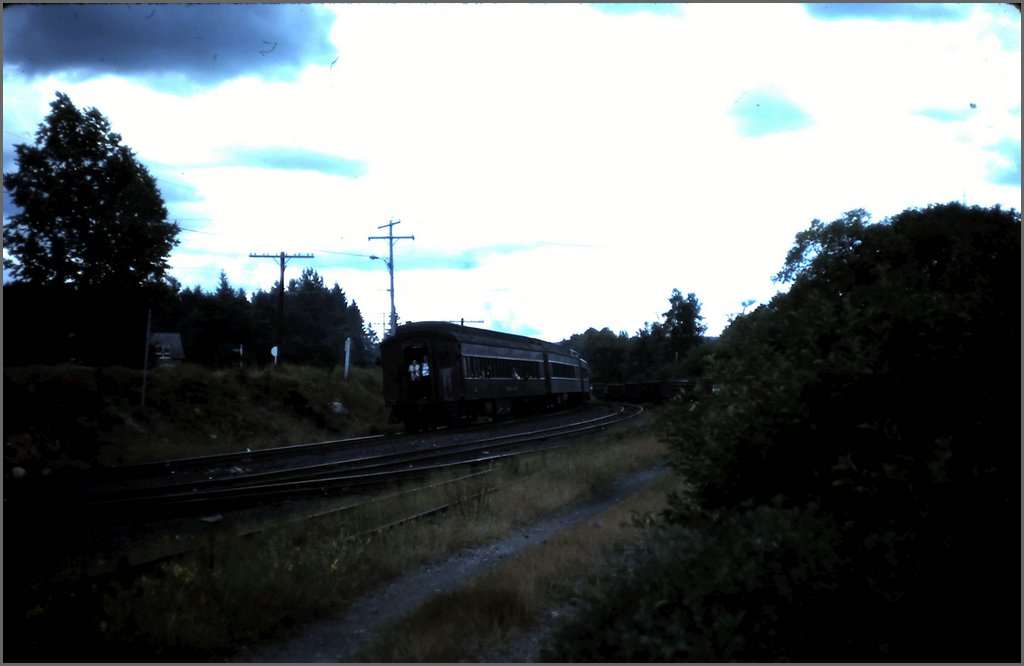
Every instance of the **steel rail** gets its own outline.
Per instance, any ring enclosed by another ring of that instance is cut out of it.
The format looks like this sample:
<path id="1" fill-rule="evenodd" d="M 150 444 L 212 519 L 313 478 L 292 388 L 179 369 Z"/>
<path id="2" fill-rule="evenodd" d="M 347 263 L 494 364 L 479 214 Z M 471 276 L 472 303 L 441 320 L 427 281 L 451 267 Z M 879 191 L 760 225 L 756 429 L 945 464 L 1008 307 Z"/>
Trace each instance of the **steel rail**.
<path id="1" fill-rule="evenodd" d="M 436 472 L 464 466 L 479 466 L 512 456 L 565 445 L 535 446 L 537 442 L 569 437 L 614 424 L 635 416 L 643 409 L 627 415 L 625 407 L 620 406 L 616 412 L 580 422 L 529 431 L 482 438 L 470 442 L 417 451 L 392 453 L 271 472 L 263 472 L 226 479 L 213 479 L 103 495 L 91 498 L 93 506 L 131 514 L 151 512 L 163 513 L 192 507 L 223 508 L 243 506 L 257 501 L 304 494 L 332 494 L 365 491 L 424 477 Z"/>
<path id="2" fill-rule="evenodd" d="M 226 470 L 232 470 L 258 461 L 265 464 L 278 459 L 341 454 L 350 451 L 357 451 L 387 444 L 401 447 L 403 440 L 414 440 L 423 436 L 419 433 L 399 433 L 388 435 L 372 435 L 302 444 L 239 451 L 96 469 L 84 475 L 79 475 L 69 484 L 94 493 L 104 485 L 131 484 L 137 487 L 141 483 L 150 482 L 153 486 L 168 487 L 176 485 L 186 486 L 190 481 L 196 483 L 213 479 L 210 474 L 222 474 Z M 477 429 L 490 429 L 492 424 L 479 424 L 460 428 L 455 433 L 470 433 Z M 169 475 L 187 478 L 179 482 L 168 484 L 165 480 Z M 195 478 L 199 475 L 207 475 L 207 479 Z M 241 478 L 237 473 L 232 478 Z M 259 474 L 251 471 L 248 475 Z M 110 492 L 118 491 L 114 487 Z"/>
<path id="3" fill-rule="evenodd" d="M 591 423 L 601 423 L 622 413 L 623 409 L 620 405 L 616 412 L 579 422 L 531 431 L 475 439 L 468 442 L 455 443 L 424 450 L 411 449 L 394 452 L 383 452 L 357 457 L 286 468 L 198 479 L 186 479 L 169 483 L 161 483 L 157 488 L 141 487 L 106 489 L 96 486 L 86 491 L 86 497 L 95 503 L 110 503 L 145 498 L 156 494 L 194 493 L 198 491 L 244 485 L 248 486 L 292 480 L 310 480 L 322 477 L 331 477 L 340 472 L 366 470 L 387 471 L 405 463 L 420 464 L 428 460 L 461 455 L 478 451 L 482 445 L 489 443 L 497 445 L 504 441 L 514 443 L 532 435 L 549 436 L 563 429 L 576 429 Z"/>
<path id="4" fill-rule="evenodd" d="M 308 443 L 229 452 L 104 468 L 95 471 L 95 480 L 126 480 L 159 474 L 173 473 L 186 470 L 207 467 L 217 467 L 249 461 L 278 458 L 362 448 L 387 437 L 386 435 L 370 435 Z"/>

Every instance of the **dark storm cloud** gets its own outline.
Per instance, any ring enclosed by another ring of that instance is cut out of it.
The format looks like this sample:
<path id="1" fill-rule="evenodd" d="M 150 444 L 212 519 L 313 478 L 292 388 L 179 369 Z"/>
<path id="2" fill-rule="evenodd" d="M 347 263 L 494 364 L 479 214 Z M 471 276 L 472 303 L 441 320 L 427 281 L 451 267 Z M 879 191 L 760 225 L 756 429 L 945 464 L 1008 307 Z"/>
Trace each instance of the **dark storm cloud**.
<path id="1" fill-rule="evenodd" d="M 970 5 L 929 3 L 807 3 L 805 8 L 809 15 L 817 19 L 832 20 L 860 19 L 886 21 L 904 20 L 934 22 L 956 21 L 965 19 L 970 10 Z"/>
<path id="2" fill-rule="evenodd" d="M 107 74 L 140 77 L 162 77 L 186 80 L 195 84 L 210 85 L 243 75 L 253 75 L 273 79 L 287 78 L 312 61 L 328 64 L 337 56 L 328 36 L 334 17 L 321 6 L 298 4 L 100 4 L 37 4 L 28 5 L 7 5 L 4 10 L 4 67 L 33 77 L 58 72 L 83 78 Z"/>

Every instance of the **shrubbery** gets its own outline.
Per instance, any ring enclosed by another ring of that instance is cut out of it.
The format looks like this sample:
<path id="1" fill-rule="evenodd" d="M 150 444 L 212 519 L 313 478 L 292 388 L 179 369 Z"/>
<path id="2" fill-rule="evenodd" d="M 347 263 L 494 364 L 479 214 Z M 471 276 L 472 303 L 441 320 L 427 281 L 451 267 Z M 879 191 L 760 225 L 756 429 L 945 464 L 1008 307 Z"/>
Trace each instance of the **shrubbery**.
<path id="1" fill-rule="evenodd" d="M 842 565 L 834 548 L 835 526 L 813 510 L 762 506 L 746 511 L 704 518 L 685 524 L 665 524 L 652 531 L 643 550 L 620 563 L 610 581 L 605 579 L 575 623 L 563 630 L 557 646 L 543 655 L 544 661 L 599 662 L 707 662 L 782 659 L 797 661 L 821 661 L 827 656 L 825 638 L 834 632 L 833 615 L 828 606 Z"/>
<path id="2" fill-rule="evenodd" d="M 876 225 L 860 210 L 827 225 L 817 221 L 799 235 L 778 278 L 793 284 L 772 302 L 735 321 L 709 349 L 699 392 L 673 409 L 666 431 L 676 453 L 675 464 L 694 489 L 689 497 L 675 497 L 651 551 L 667 554 L 645 560 L 645 576 L 658 583 L 650 590 L 682 590 L 673 624 L 663 624 L 645 608 L 652 598 L 635 589 L 597 606 L 590 636 L 602 636 L 595 652 L 578 630 L 568 632 L 567 657 L 703 660 L 753 659 L 1019 661 L 1020 459 L 1020 214 L 951 204 L 907 211 Z M 805 562 L 773 569 L 773 559 L 752 555 L 748 544 L 777 534 L 800 546 Z M 779 609 L 769 642 L 747 618 L 760 615 L 774 594 Z M 745 564 L 731 571 L 731 583 L 693 573 L 728 561 Z M 838 530 L 835 537 L 799 518 L 812 505 Z M 706 619 L 707 599 L 719 594 L 713 620 Z M 801 635 L 805 626 L 819 627 L 815 641 Z M 785 589 L 806 603 L 787 603 Z M 615 629 L 624 621 L 633 632 Z"/>

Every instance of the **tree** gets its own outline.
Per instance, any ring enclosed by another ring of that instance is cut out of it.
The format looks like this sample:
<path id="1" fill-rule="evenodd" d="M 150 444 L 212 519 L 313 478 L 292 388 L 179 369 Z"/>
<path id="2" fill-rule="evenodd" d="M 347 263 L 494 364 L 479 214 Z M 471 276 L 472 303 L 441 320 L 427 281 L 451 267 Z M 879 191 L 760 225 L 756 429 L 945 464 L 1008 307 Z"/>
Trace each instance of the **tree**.
<path id="1" fill-rule="evenodd" d="M 327 368 L 344 363 L 344 344 L 346 337 L 352 340 L 351 364 L 365 366 L 373 363 L 373 348 L 360 311 L 355 303 L 349 303 L 344 292 L 336 282 L 331 290 L 326 287 L 321 276 L 314 269 L 306 268 L 298 279 L 289 280 L 285 294 L 285 330 L 284 349 L 291 362 Z M 252 328 L 254 347 L 261 358 L 267 353 L 273 344 L 273 333 L 276 327 L 277 299 L 270 292 L 258 291 L 252 298 Z"/>
<path id="2" fill-rule="evenodd" d="M 1020 659 L 1019 618 L 1004 609 L 1019 604 L 1020 526 L 1020 391 L 1020 233 L 1020 213 L 951 203 L 906 211 L 876 224 L 860 209 L 827 224 L 817 220 L 798 236 L 777 278 L 793 284 L 769 303 L 735 319 L 716 342 L 705 345 L 704 373 L 688 401 L 670 405 L 664 433 L 686 482 L 661 517 L 666 532 L 643 546 L 650 556 L 623 568 L 626 588 L 596 598 L 596 613 L 584 614 L 572 641 L 599 640 L 596 651 L 567 650 L 552 661 L 584 661 L 593 654 L 619 661 L 1012 661 Z"/>
<path id="3" fill-rule="evenodd" d="M 643 329 L 639 329 L 629 341 L 628 353 L 626 358 L 625 371 L 627 381 L 647 381 L 658 379 L 667 378 L 670 358 L 664 324 L 657 322 L 648 322 Z"/>
<path id="4" fill-rule="evenodd" d="M 582 334 L 575 334 L 562 343 L 575 350 L 588 361 L 593 382 L 625 382 L 626 361 L 629 353 L 630 340 L 624 331 L 617 335 L 606 327 L 600 331 L 591 328 Z"/>
<path id="5" fill-rule="evenodd" d="M 695 368 L 690 352 L 697 349 L 702 341 L 706 327 L 700 314 L 700 304 L 695 294 L 690 292 L 685 299 L 677 288 L 673 290 L 669 299 L 670 309 L 663 314 L 664 321 L 648 323 L 631 340 L 626 374 L 633 381 L 654 380 L 690 376 Z"/>
<path id="6" fill-rule="evenodd" d="M 35 145 L 20 144 L 15 146 L 18 171 L 4 174 L 4 185 L 21 211 L 12 216 L 3 231 L 4 246 L 13 259 L 4 258 L 4 267 L 11 270 L 15 279 L 38 284 L 76 287 L 132 287 L 162 282 L 168 269 L 167 256 L 177 243 L 178 225 L 167 221 L 167 212 L 154 178 L 111 128 L 108 120 L 94 107 L 80 112 L 66 94 L 58 92 L 49 114 L 36 132 Z"/>
<path id="7" fill-rule="evenodd" d="M 665 314 L 664 330 L 668 337 L 669 349 L 674 355 L 675 360 L 679 360 L 692 348 L 701 341 L 703 335 L 706 330 L 700 311 L 700 304 L 695 294 L 690 292 L 684 300 L 678 289 L 674 289 L 669 299 L 670 309 Z"/>
<path id="8" fill-rule="evenodd" d="M 715 388 L 675 414 L 673 442 L 703 508 L 730 513 L 752 505 L 820 506 L 844 529 L 841 554 L 852 563 L 835 607 L 860 609 L 860 635 L 848 645 L 858 657 L 942 657 L 970 661 L 1000 660 L 1016 646 L 1016 619 L 1008 627 L 997 608 L 1020 599 L 1003 593 L 1007 577 L 1016 579 L 1019 563 L 1020 432 L 1018 414 L 1020 382 L 1020 213 L 951 204 L 904 212 L 875 225 L 861 209 L 826 224 L 816 220 L 798 236 L 777 279 L 792 282 L 788 292 L 735 321 L 722 335 L 708 376 Z M 884 644 L 889 653 L 872 653 Z"/>
<path id="9" fill-rule="evenodd" d="M 215 367 L 237 366 L 240 360 L 239 345 L 245 352 L 245 361 L 251 361 L 255 355 L 256 349 L 251 346 L 251 329 L 250 306 L 243 290 L 232 288 L 226 274 L 222 269 L 216 292 L 204 292 L 200 286 L 180 291 L 173 319 L 164 324 L 181 333 L 186 355 L 189 361 Z"/>
<path id="10" fill-rule="evenodd" d="M 648 322 L 631 338 L 623 331 L 617 336 L 606 328 L 599 332 L 592 328 L 563 342 L 577 351 L 589 362 L 593 380 L 598 383 L 617 382 L 638 382 L 692 376 L 697 369 L 698 359 L 694 352 L 700 346 L 706 327 L 700 314 L 700 304 L 694 293 L 689 293 L 685 299 L 677 288 L 673 290 L 669 300 L 671 308 L 664 314 L 664 322 Z"/>

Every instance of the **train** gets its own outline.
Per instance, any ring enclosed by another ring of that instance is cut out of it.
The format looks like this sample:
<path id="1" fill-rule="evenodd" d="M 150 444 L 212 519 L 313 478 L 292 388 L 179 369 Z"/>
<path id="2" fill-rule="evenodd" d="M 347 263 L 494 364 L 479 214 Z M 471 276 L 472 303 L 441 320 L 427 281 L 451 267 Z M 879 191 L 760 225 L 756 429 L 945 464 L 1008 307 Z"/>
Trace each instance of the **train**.
<path id="1" fill-rule="evenodd" d="M 695 381 L 688 378 L 678 378 L 640 382 L 618 383 L 592 383 L 592 392 L 594 397 L 605 400 L 614 400 L 635 403 L 660 403 L 670 400 L 679 394 L 688 395 L 695 389 Z"/>
<path id="2" fill-rule="evenodd" d="M 578 353 L 564 346 L 528 337 L 444 322 L 433 321 L 403 324 L 380 344 L 383 392 L 391 423 L 403 423 L 407 431 L 472 422 L 481 417 L 501 418 L 579 405 L 590 399 L 591 386 L 589 364 Z"/>

